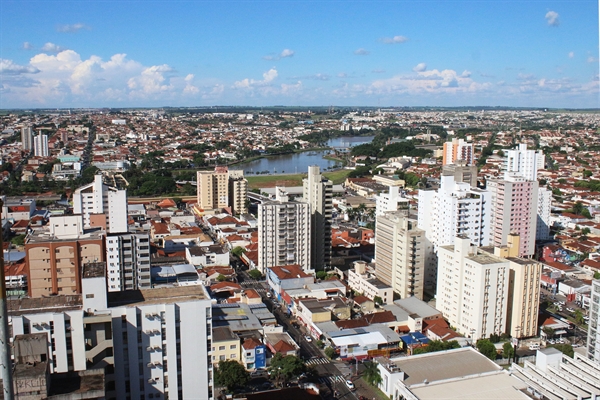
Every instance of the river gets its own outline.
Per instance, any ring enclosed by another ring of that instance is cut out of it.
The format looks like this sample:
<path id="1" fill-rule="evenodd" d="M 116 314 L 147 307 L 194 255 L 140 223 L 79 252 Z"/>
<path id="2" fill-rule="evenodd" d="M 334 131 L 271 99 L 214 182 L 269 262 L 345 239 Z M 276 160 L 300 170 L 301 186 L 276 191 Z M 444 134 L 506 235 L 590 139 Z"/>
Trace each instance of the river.
<path id="1" fill-rule="evenodd" d="M 283 174 L 304 173 L 308 171 L 308 167 L 312 165 L 316 165 L 320 167 L 321 171 L 333 170 L 341 168 L 341 163 L 323 158 L 323 156 L 331 153 L 331 150 L 320 150 L 318 151 L 307 151 L 299 153 L 287 154 L 264 157 L 250 162 L 237 164 L 229 168 L 233 170 L 243 170 L 245 175 L 266 174 Z M 351 147 L 362 144 L 371 142 L 374 136 L 362 136 L 358 137 L 341 137 L 330 139 L 327 143 L 327 147 L 340 148 Z"/>

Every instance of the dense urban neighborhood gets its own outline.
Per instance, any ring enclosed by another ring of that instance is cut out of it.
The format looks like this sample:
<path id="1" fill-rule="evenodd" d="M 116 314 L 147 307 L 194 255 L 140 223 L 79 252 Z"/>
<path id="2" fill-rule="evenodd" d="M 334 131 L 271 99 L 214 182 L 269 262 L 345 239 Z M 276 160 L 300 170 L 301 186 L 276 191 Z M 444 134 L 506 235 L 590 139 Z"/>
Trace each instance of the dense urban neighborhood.
<path id="1" fill-rule="evenodd" d="M 600 113 L 580 110 L 467 108 L 373 108 L 209 107 L 203 108 L 37 110 L 0 113 L 0 200 L 2 204 L 3 267 L 13 368 L 13 390 L 16 399 L 270 399 L 285 395 L 292 399 L 438 399 L 442 398 L 593 399 L 600 395 Z"/>

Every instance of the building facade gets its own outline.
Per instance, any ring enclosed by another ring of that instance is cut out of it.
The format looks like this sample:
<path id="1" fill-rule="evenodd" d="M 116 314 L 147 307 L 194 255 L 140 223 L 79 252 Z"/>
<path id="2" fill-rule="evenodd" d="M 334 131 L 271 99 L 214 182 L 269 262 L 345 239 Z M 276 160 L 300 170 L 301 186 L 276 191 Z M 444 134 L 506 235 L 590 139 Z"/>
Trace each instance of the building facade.
<path id="1" fill-rule="evenodd" d="M 148 233 L 132 233 L 124 234 L 110 235 L 106 237 L 107 283 L 109 292 L 126 290 L 149 289 L 151 285 L 150 262 L 150 237 Z"/>
<path id="2" fill-rule="evenodd" d="M 379 280 L 392 287 L 393 291 L 399 294 L 401 298 L 414 296 L 422 300 L 425 286 L 425 232 L 417 227 L 417 221 L 410 218 L 405 210 L 395 212 L 387 212 L 382 216 L 376 218 L 375 256 L 376 264 L 376 275 Z"/>
<path id="3" fill-rule="evenodd" d="M 35 136 L 33 140 L 34 144 L 33 146 L 34 148 L 34 155 L 37 157 L 48 157 L 49 153 L 48 144 L 48 136 L 44 134 L 40 134 L 36 136 Z"/>
<path id="4" fill-rule="evenodd" d="M 85 228 L 96 227 L 100 227 L 104 229 L 109 233 L 124 233 L 128 232 L 127 196 L 126 191 L 117 189 L 104 184 L 102 180 L 102 175 L 96 175 L 93 183 L 87 185 L 80 188 L 76 189 L 73 195 L 73 210 L 74 214 L 82 214 Z"/>
<path id="5" fill-rule="evenodd" d="M 535 251 L 535 242 L 538 217 L 538 182 L 529 180 L 518 176 L 511 176 L 501 180 L 488 180 L 487 187 L 491 194 L 491 209 L 489 213 L 491 218 L 490 245 L 498 247 L 506 246 L 509 234 L 517 234 L 520 238 L 519 257 L 532 256 Z"/>
<path id="6" fill-rule="evenodd" d="M 309 166 L 307 178 L 303 178 L 303 202 L 310 204 L 311 220 L 311 258 L 312 268 L 316 270 L 323 270 L 325 266 L 329 266 L 331 261 L 331 226 L 333 207 L 332 201 L 333 195 L 333 185 L 331 181 L 323 177 L 318 166 Z"/>
<path id="7" fill-rule="evenodd" d="M 31 152 L 33 149 L 33 131 L 31 126 L 23 126 L 21 129 L 21 136 L 22 150 L 27 153 Z"/>
<path id="8" fill-rule="evenodd" d="M 587 352 L 588 358 L 600 364 L 600 280 L 596 279 L 592 279 L 592 286 L 590 303 L 589 314 L 588 331 Z"/>
<path id="9" fill-rule="evenodd" d="M 198 207 L 205 210 L 221 209 L 229 206 L 229 173 L 227 167 L 215 167 L 215 171 L 197 171 L 197 199 Z"/>
<path id="10" fill-rule="evenodd" d="M 306 271 L 311 270 L 311 228 L 310 205 L 302 202 L 289 202 L 284 194 L 278 194 L 278 200 L 258 205 L 258 269 L 265 274 L 267 267 L 298 264 Z M 283 190 L 278 187 L 278 191 Z"/>
<path id="11" fill-rule="evenodd" d="M 474 160 L 473 144 L 467 142 L 463 139 L 454 138 L 449 142 L 445 142 L 443 146 L 443 154 L 442 165 L 454 164 L 458 160 L 464 161 L 468 165 L 472 165 Z"/>
<path id="12" fill-rule="evenodd" d="M 542 150 L 535 151 L 535 150 L 527 150 L 527 144 L 520 144 L 514 149 L 506 151 L 506 159 L 505 170 L 507 175 L 518 175 L 528 180 L 533 181 L 537 180 L 538 169 L 544 169 L 545 161 L 545 156 Z"/>
<path id="13" fill-rule="evenodd" d="M 476 247 L 471 245 L 470 239 L 464 236 L 456 237 L 455 245 L 448 246 L 440 246 L 438 256 L 438 278 L 437 283 L 436 306 L 456 331 L 475 340 L 488 337 L 492 334 L 503 334 L 506 330 L 509 275 L 509 262 L 491 254 L 479 251 Z"/>
<path id="14" fill-rule="evenodd" d="M 229 206 L 232 207 L 232 214 L 237 215 L 245 214 L 248 212 L 247 205 L 247 195 L 248 181 L 244 177 L 243 170 L 230 170 L 228 183 L 229 185 Z"/>

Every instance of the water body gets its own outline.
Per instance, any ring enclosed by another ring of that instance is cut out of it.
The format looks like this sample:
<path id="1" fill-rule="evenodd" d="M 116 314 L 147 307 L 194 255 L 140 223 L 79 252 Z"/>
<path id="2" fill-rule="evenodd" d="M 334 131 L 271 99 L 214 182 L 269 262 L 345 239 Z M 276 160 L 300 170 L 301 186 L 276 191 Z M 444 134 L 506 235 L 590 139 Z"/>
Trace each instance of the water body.
<path id="1" fill-rule="evenodd" d="M 331 150 L 322 150 L 318 151 L 310 151 L 299 153 L 278 155 L 263 158 L 246 163 L 237 164 L 230 169 L 243 170 L 245 175 L 268 174 L 284 174 L 303 173 L 307 172 L 309 166 L 316 165 L 320 167 L 321 171 L 335 170 L 341 167 L 341 163 L 323 158 L 323 156 L 331 153 Z M 361 137 L 340 137 L 331 139 L 327 142 L 327 146 L 336 148 L 349 147 L 371 142 L 374 136 L 363 136 Z"/>

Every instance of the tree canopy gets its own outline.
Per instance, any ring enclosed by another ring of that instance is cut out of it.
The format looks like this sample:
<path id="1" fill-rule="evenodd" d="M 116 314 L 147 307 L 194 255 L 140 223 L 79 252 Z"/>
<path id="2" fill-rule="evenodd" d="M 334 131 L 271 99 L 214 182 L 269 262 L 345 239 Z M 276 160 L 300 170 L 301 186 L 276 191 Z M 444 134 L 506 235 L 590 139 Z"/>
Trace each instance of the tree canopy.
<path id="1" fill-rule="evenodd" d="M 214 372 L 215 382 L 218 386 L 225 386 L 229 391 L 233 391 L 237 387 L 244 387 L 250 380 L 250 376 L 242 364 L 234 360 L 221 360 Z"/>
<path id="2" fill-rule="evenodd" d="M 429 342 L 427 346 L 416 348 L 413 350 L 413 354 L 421 354 L 441 351 L 458 348 L 461 346 L 456 340 L 445 342 L 447 341 L 434 340 Z"/>
<path id="3" fill-rule="evenodd" d="M 477 342 L 476 346 L 477 348 L 480 352 L 491 360 L 495 360 L 497 355 L 496 349 L 494 345 L 490 340 L 486 339 L 481 339 Z"/>
<path id="4" fill-rule="evenodd" d="M 303 362 L 299 357 L 291 355 L 283 356 L 279 353 L 276 353 L 271 360 L 271 364 L 269 368 L 272 377 L 274 377 L 279 380 L 279 379 L 288 380 L 301 374 L 306 371 L 306 367 Z"/>

